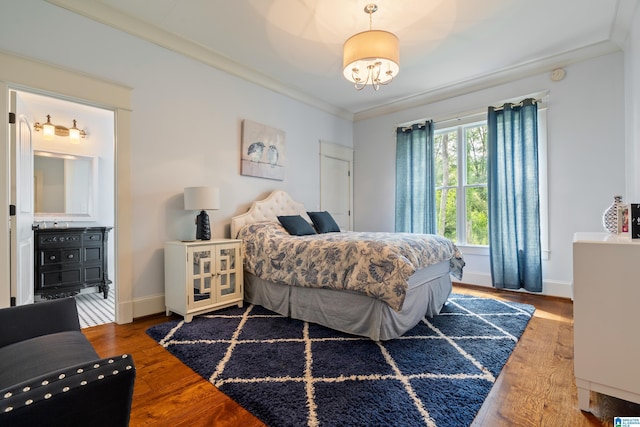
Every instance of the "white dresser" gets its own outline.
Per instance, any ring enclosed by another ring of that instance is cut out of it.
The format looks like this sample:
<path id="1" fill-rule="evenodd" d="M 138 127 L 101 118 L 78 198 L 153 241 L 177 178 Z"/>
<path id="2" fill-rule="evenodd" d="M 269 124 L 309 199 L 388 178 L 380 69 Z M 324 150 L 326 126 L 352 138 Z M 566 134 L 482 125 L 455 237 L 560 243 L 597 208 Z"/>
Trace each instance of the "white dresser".
<path id="1" fill-rule="evenodd" d="M 574 341 L 574 368 L 580 410 L 589 411 L 590 390 L 640 404 L 640 239 L 632 240 L 626 237 L 604 233 L 581 233 L 574 234 L 573 252 Z"/>

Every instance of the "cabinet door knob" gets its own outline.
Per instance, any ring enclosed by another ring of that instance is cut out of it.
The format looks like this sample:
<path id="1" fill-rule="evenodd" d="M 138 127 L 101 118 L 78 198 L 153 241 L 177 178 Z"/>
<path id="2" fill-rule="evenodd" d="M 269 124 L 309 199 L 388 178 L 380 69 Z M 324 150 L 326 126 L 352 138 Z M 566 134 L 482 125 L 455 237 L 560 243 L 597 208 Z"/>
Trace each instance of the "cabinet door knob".
<path id="1" fill-rule="evenodd" d="M 74 254 L 71 254 L 67 255 L 68 260 L 69 259 L 73 259 L 74 258 Z"/>
<path id="2" fill-rule="evenodd" d="M 52 255 L 48 258 L 51 260 L 56 260 L 56 256 L 54 255 Z"/>

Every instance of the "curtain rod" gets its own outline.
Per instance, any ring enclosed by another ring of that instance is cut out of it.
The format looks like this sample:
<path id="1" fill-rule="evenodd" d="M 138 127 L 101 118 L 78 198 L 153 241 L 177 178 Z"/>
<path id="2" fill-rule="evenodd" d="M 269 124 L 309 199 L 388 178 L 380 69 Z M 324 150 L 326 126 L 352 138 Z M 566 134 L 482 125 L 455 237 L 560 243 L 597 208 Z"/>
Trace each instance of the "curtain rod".
<path id="1" fill-rule="evenodd" d="M 401 127 L 401 131 L 404 132 L 411 130 L 414 125 L 417 125 L 420 130 L 420 128 L 424 128 L 427 126 L 423 123 L 416 123 L 413 125 L 405 127 Z"/>
<path id="2" fill-rule="evenodd" d="M 474 108 L 469 109 L 463 112 L 459 112 L 455 114 L 440 115 L 439 117 L 433 117 L 429 119 L 423 119 L 408 123 L 407 122 L 396 125 L 396 129 L 400 128 L 404 131 L 410 130 L 412 125 L 417 122 L 432 121 L 435 127 L 443 123 L 462 120 L 475 116 L 486 115 L 488 106 L 486 104 L 482 105 L 479 105 Z M 523 95 L 525 99 L 534 99 L 536 103 L 540 104 L 539 108 L 546 108 L 546 104 L 545 99 L 548 95 L 550 91 L 546 90 Z M 504 100 L 503 103 L 508 103 L 508 100 Z M 512 103 L 512 105 L 518 105 L 518 103 Z M 500 109 L 504 107 L 496 107 Z"/>
<path id="3" fill-rule="evenodd" d="M 504 105 L 509 104 L 513 106 L 523 106 L 524 102 L 531 99 L 533 104 L 536 104 L 542 101 L 541 97 L 536 99 L 532 98 L 527 98 L 517 103 L 506 103 L 501 106 L 497 107 L 490 106 L 489 108 L 493 108 L 494 111 L 499 111 L 504 110 Z"/>

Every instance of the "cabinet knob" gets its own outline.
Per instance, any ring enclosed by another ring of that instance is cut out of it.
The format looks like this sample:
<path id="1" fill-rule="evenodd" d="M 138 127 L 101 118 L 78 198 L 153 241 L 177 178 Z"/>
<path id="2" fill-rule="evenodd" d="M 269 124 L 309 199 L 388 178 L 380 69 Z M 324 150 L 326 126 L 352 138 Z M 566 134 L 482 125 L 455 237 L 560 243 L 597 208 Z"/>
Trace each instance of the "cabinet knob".
<path id="1" fill-rule="evenodd" d="M 72 259 L 74 258 L 74 254 L 68 254 L 67 257 L 68 259 Z"/>
<path id="2" fill-rule="evenodd" d="M 56 256 L 54 255 L 52 255 L 48 258 L 53 261 L 54 260 L 56 260 Z"/>

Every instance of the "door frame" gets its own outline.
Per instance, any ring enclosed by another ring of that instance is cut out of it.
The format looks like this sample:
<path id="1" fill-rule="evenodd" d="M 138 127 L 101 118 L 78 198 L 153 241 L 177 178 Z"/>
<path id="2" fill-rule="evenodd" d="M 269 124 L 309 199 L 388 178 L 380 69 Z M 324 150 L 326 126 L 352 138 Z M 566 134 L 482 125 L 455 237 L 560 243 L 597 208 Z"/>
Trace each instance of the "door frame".
<path id="1" fill-rule="evenodd" d="M 353 148 L 321 140 L 320 141 L 320 172 L 322 175 L 322 163 L 324 158 L 331 158 L 349 162 L 349 171 L 350 171 L 348 188 L 349 194 L 349 209 L 350 213 L 349 218 L 349 230 L 353 230 L 354 225 L 353 192 L 353 180 L 354 158 L 354 152 Z M 322 183 L 322 176 L 320 176 L 320 206 L 323 207 L 322 192 L 323 194 Z"/>
<path id="2" fill-rule="evenodd" d="M 115 175 L 114 180 L 115 196 L 114 251 L 116 259 L 115 267 L 116 293 L 116 323 L 130 323 L 133 319 L 133 269 L 131 232 L 132 228 L 131 179 L 130 167 L 131 159 L 130 129 L 131 125 L 131 88 L 70 70 L 4 52 L 0 52 L 0 96 L 4 96 L 4 102 L 0 102 L 0 117 L 5 117 L 0 122 L 0 164 L 4 166 L 5 173 L 0 175 L 0 223 L 5 224 L 0 230 L 0 307 L 10 306 L 10 226 L 9 206 L 11 202 L 11 181 L 10 176 L 11 156 L 10 137 L 11 127 L 8 122 L 9 112 L 9 90 L 22 90 L 91 105 L 114 111 L 115 125 Z"/>

